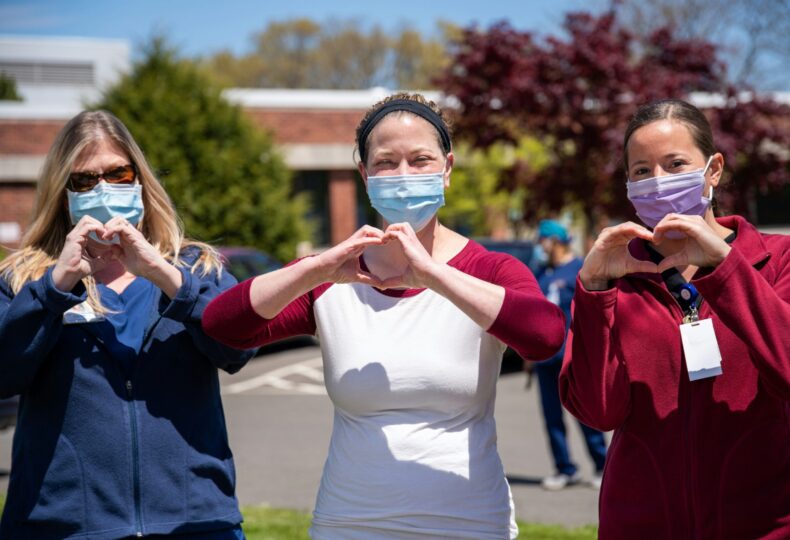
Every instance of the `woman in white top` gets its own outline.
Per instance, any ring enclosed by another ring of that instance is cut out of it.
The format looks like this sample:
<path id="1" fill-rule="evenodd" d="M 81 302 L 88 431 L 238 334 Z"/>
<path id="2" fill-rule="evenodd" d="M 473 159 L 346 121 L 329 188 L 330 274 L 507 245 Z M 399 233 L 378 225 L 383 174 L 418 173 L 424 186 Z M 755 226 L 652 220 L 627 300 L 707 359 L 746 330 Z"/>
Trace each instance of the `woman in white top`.
<path id="1" fill-rule="evenodd" d="M 374 105 L 357 128 L 358 167 L 372 204 L 384 220 L 383 230 L 365 225 L 345 241 L 317 256 L 300 259 L 282 269 L 248 280 L 220 296 L 204 313 L 205 332 L 228 345 L 249 348 L 297 334 L 317 334 L 322 348 L 326 388 L 335 406 L 334 426 L 310 534 L 316 539 L 437 538 L 503 539 L 517 537 L 511 494 L 497 450 L 493 415 L 496 383 L 506 343 L 528 360 L 543 360 L 558 351 L 564 339 L 564 317 L 560 310 L 545 299 L 528 268 L 511 256 L 493 252 L 441 225 L 435 215 L 449 186 L 453 162 L 449 129 L 439 107 L 417 94 L 397 94 Z"/>

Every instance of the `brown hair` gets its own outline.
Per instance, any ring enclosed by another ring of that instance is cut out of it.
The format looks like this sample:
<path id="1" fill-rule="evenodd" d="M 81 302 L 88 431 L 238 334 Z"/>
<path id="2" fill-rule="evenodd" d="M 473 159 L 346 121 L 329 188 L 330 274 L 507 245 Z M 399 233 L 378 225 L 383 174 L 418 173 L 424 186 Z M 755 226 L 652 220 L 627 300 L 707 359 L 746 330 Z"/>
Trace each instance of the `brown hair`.
<path id="1" fill-rule="evenodd" d="M 451 123 L 440 107 L 434 102 L 426 98 L 421 94 L 417 93 L 400 92 L 389 96 L 374 104 L 365 114 L 356 129 L 356 135 L 357 147 L 354 149 L 361 160 L 368 155 L 369 142 L 369 138 L 365 132 L 367 127 L 368 133 L 373 130 L 368 127 L 368 125 L 372 117 L 383 107 L 389 103 L 394 101 L 401 100 L 412 101 L 420 104 L 430 109 L 438 118 L 446 132 L 448 139 L 452 137 L 452 128 Z M 401 115 L 411 115 L 419 118 L 419 115 L 406 110 L 394 110 L 376 121 L 379 122 L 384 118 L 392 114 Z M 434 126 L 436 130 L 437 143 L 446 157 L 448 151 L 442 139 L 439 129 Z M 359 147 L 361 141 L 365 148 Z"/>
<path id="2" fill-rule="evenodd" d="M 661 120 L 672 120 L 680 122 L 687 127 L 698 149 L 707 157 L 711 156 L 717 152 L 713 140 L 711 127 L 705 115 L 696 107 L 687 102 L 677 99 L 666 99 L 657 101 L 641 106 L 632 117 L 626 129 L 623 144 L 623 157 L 625 170 L 628 171 L 628 155 L 627 146 L 631 136 L 638 129 L 648 124 Z"/>

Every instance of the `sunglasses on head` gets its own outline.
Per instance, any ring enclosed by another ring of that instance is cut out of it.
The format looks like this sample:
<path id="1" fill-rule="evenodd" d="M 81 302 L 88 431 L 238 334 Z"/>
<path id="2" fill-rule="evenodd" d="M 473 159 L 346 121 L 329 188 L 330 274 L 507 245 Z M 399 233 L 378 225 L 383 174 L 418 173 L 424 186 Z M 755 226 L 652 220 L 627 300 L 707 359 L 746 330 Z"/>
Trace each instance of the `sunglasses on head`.
<path id="1" fill-rule="evenodd" d="M 94 172 L 90 171 L 74 172 L 68 175 L 68 186 L 71 191 L 76 192 L 84 192 L 89 191 L 95 187 L 102 179 L 111 184 L 130 184 L 135 181 L 137 174 L 136 167 L 132 164 L 128 164 L 103 172 Z"/>

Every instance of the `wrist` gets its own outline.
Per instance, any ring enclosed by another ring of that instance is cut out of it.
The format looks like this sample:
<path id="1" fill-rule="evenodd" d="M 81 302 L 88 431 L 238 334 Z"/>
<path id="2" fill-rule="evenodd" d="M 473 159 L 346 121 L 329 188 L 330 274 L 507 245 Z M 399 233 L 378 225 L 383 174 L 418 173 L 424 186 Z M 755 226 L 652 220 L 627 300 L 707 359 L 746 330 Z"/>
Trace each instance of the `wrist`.
<path id="1" fill-rule="evenodd" d="M 609 279 L 598 276 L 590 276 L 580 271 L 579 278 L 585 289 L 589 291 L 601 291 L 609 289 L 611 287 Z"/>
<path id="2" fill-rule="evenodd" d="M 424 287 L 438 292 L 442 287 L 442 279 L 447 276 L 448 272 L 447 273 L 448 266 L 432 260 L 428 265 L 418 276 L 422 286 Z"/>
<path id="3" fill-rule="evenodd" d="M 307 256 L 298 263 L 303 269 L 303 277 L 312 288 L 312 287 L 331 281 L 331 272 L 325 264 L 322 258 L 322 253 L 314 256 Z"/>
<path id="4" fill-rule="evenodd" d="M 52 283 L 56 289 L 62 292 L 70 292 L 76 285 L 80 281 L 81 277 L 75 276 L 63 270 L 56 264 L 51 274 Z"/>
<path id="5" fill-rule="evenodd" d="M 725 245 L 717 256 L 712 262 L 712 266 L 716 267 L 724 261 L 731 251 L 732 247 L 728 244 Z"/>
<path id="6" fill-rule="evenodd" d="M 142 276 L 153 283 L 156 287 L 163 291 L 168 297 L 173 298 L 182 284 L 183 280 L 181 273 L 177 268 L 163 259 L 161 263 L 154 268 L 156 269 L 148 275 Z"/>

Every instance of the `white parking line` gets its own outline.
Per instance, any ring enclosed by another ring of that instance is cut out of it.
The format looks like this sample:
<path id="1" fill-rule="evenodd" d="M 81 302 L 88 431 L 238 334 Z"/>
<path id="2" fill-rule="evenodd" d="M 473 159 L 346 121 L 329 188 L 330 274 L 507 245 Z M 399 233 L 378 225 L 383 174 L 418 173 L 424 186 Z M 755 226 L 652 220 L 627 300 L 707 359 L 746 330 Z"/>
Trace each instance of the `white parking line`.
<path id="1" fill-rule="evenodd" d="M 326 395 L 323 379 L 322 360 L 320 356 L 282 367 L 250 379 L 227 385 L 222 388 L 222 394 L 237 394 L 264 387 L 268 387 L 291 393 L 318 395 Z M 295 376 L 302 379 L 306 378 L 316 383 L 290 380 Z"/>

